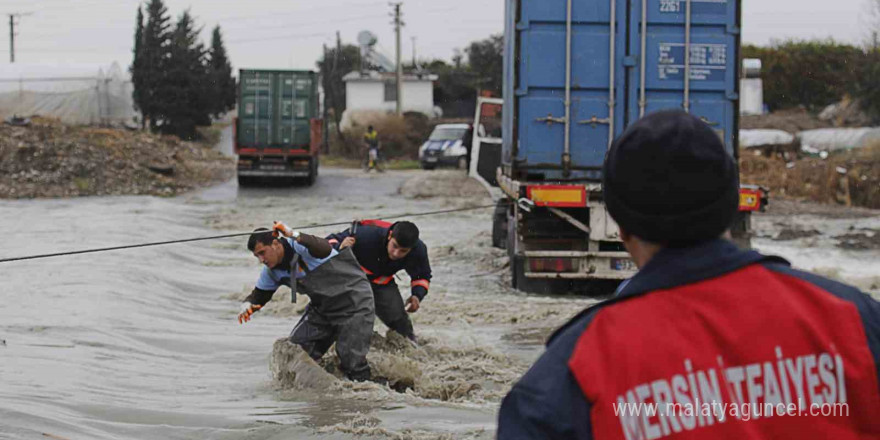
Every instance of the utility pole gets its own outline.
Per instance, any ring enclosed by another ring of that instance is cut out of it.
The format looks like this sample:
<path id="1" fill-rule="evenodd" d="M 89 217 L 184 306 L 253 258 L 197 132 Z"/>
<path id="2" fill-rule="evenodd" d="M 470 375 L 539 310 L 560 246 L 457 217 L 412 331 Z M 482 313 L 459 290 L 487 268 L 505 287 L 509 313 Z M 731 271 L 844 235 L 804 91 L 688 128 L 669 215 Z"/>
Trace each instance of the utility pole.
<path id="1" fill-rule="evenodd" d="M 321 75 L 322 76 L 321 80 L 323 92 L 322 113 L 322 148 L 324 154 L 330 154 L 329 141 L 328 101 L 328 87 L 330 75 L 328 71 L 329 62 L 328 55 L 329 54 L 326 42 L 323 45 L 323 59 Z"/>
<path id="2" fill-rule="evenodd" d="M 401 28 L 404 24 L 401 19 L 401 13 L 400 8 L 403 3 L 397 2 L 399 3 L 389 3 L 394 9 L 394 19 L 393 23 L 395 27 L 396 39 L 396 87 L 397 91 L 396 108 L 396 113 L 399 117 L 402 113 L 402 84 L 403 76 L 401 58 Z"/>
<path id="3" fill-rule="evenodd" d="M 31 15 L 33 13 L 8 13 L 9 20 L 10 40 L 10 63 L 15 63 L 15 46 L 14 41 L 16 33 L 15 30 L 16 20 L 23 16 Z"/>
<path id="4" fill-rule="evenodd" d="M 417 67 L 416 45 L 416 43 L 417 37 L 413 36 L 411 37 L 412 43 L 412 49 L 413 53 L 412 60 L 413 68 L 416 69 Z"/>

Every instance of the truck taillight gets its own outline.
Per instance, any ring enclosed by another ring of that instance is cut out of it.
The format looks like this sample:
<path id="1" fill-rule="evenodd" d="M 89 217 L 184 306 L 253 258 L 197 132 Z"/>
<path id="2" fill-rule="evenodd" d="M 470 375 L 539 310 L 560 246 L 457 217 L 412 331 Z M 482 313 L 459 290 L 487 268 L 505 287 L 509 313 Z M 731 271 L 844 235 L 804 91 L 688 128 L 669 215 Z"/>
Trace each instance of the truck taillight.
<path id="1" fill-rule="evenodd" d="M 531 272 L 577 272 L 577 266 L 575 260 L 571 258 L 529 258 L 529 268 Z"/>
<path id="2" fill-rule="evenodd" d="M 760 189 L 741 188 L 739 192 L 739 211 L 759 211 L 761 208 L 761 201 L 762 195 Z"/>

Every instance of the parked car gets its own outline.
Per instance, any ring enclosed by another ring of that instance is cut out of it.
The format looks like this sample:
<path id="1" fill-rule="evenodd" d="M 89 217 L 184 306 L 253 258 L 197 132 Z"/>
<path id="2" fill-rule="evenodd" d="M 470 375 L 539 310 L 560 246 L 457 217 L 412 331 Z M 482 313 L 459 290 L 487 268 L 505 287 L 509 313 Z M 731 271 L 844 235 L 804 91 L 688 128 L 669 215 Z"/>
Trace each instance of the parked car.
<path id="1" fill-rule="evenodd" d="M 428 170 L 433 169 L 438 166 L 452 166 L 461 169 L 466 169 L 468 165 L 468 155 L 472 133 L 471 124 L 439 124 L 434 129 L 432 133 L 419 150 L 419 160 L 422 168 Z"/>

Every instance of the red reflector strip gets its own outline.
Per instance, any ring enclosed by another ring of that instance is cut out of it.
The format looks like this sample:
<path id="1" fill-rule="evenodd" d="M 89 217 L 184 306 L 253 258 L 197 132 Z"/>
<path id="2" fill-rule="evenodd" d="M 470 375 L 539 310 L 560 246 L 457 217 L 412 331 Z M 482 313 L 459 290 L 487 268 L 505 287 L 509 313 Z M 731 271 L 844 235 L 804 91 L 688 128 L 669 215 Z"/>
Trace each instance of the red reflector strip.
<path id="1" fill-rule="evenodd" d="M 739 194 L 739 211 L 756 211 L 760 210 L 761 204 L 761 197 L 760 190 L 746 189 L 740 189 Z"/>
<path id="2" fill-rule="evenodd" d="M 527 187 L 527 197 L 534 202 L 536 206 L 571 207 L 585 207 L 587 199 L 585 186 L 561 185 L 531 185 Z"/>
<path id="3" fill-rule="evenodd" d="M 385 228 L 389 227 L 393 224 L 391 223 L 386 221 L 378 220 L 363 220 L 359 222 L 362 226 L 363 225 L 377 226 Z"/>
<path id="4" fill-rule="evenodd" d="M 283 150 L 279 148 L 266 148 L 268 149 L 264 149 L 263 152 L 265 154 L 283 154 Z"/>
<path id="5" fill-rule="evenodd" d="M 383 276 L 381 277 L 376 278 L 371 282 L 378 285 L 384 285 L 388 284 L 393 280 L 393 276 Z"/>
<path id="6" fill-rule="evenodd" d="M 305 155 L 309 153 L 307 150 L 301 149 L 291 149 L 290 151 L 289 149 L 289 154 L 294 155 Z"/>
<path id="7" fill-rule="evenodd" d="M 555 272 L 559 273 L 564 272 L 576 272 L 577 268 L 576 261 L 571 258 L 529 258 L 529 268 L 531 272 Z"/>
<path id="8" fill-rule="evenodd" d="M 255 148 L 241 148 L 240 150 L 239 148 L 239 153 L 249 154 L 253 154 L 257 153 L 258 150 Z"/>
<path id="9" fill-rule="evenodd" d="M 429 281 L 424 279 L 419 279 L 421 280 L 416 280 L 412 281 L 411 286 L 412 287 L 421 286 L 428 290 L 430 285 Z"/>

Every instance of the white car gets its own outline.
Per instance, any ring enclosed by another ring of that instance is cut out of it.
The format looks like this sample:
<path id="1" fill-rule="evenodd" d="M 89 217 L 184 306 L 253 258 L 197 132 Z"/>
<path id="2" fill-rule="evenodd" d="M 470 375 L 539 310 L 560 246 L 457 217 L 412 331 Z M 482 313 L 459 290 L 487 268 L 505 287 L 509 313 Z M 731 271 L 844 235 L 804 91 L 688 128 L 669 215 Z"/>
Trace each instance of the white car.
<path id="1" fill-rule="evenodd" d="M 470 124 L 441 124 L 436 126 L 430 136 L 419 149 L 419 161 L 423 169 L 432 169 L 438 166 L 451 166 L 466 170 L 468 164 L 468 150 L 470 146 L 472 132 Z"/>

